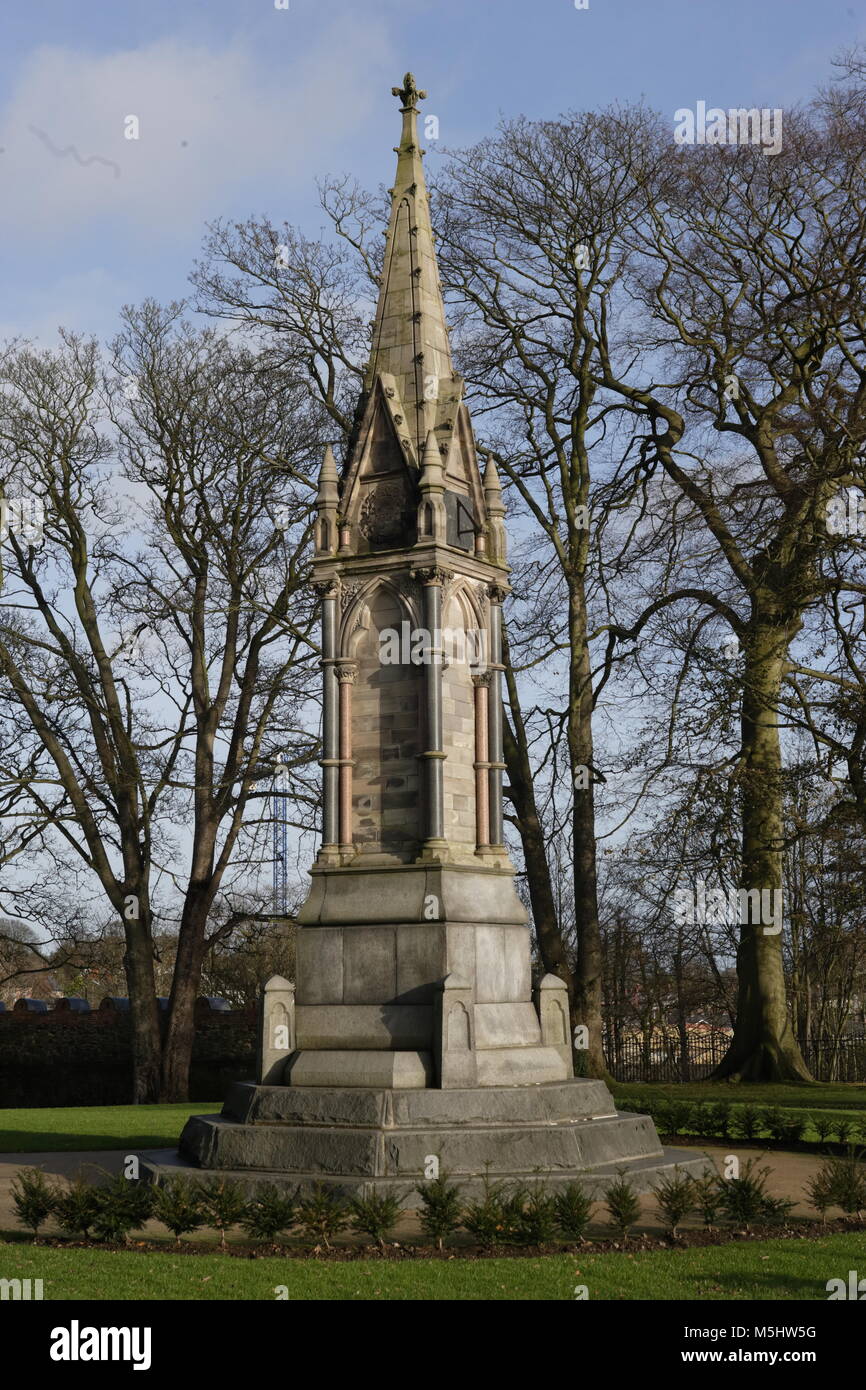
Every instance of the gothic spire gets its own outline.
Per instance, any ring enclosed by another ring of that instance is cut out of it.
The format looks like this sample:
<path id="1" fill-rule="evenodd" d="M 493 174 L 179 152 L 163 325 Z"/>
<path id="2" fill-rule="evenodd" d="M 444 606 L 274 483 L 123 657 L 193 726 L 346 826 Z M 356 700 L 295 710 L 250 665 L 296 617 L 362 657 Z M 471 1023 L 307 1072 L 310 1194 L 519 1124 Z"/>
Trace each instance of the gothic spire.
<path id="1" fill-rule="evenodd" d="M 366 387 L 369 392 L 378 374 L 393 374 L 405 414 L 405 428 L 419 460 L 429 430 L 437 426 L 438 400 L 445 395 L 445 383 L 451 386 L 452 367 L 444 305 L 435 254 L 429 207 L 417 127 L 418 101 L 426 98 L 426 93 L 417 89 L 413 75 L 407 72 L 402 86 L 391 90 L 400 100 L 403 121 L 392 201 Z"/>

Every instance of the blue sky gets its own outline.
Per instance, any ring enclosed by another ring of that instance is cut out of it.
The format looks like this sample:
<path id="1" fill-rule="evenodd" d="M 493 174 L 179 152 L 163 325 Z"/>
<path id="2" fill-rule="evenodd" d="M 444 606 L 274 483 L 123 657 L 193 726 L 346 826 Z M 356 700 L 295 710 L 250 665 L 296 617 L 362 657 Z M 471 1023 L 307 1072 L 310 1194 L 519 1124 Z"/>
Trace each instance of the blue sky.
<path id="1" fill-rule="evenodd" d="M 186 278 L 208 218 L 265 213 L 315 231 L 322 221 L 313 186 L 318 174 L 350 172 L 370 187 L 390 181 L 399 123 L 390 88 L 409 66 L 431 94 L 424 110 L 440 117 L 440 146 L 467 144 L 491 130 L 500 114 L 539 116 L 642 97 L 666 113 L 705 99 L 708 104 L 790 106 L 830 74 L 830 58 L 842 47 L 866 39 L 866 0 L 726 0 L 590 0 L 590 9 L 577 11 L 573 0 L 290 0 L 286 11 L 271 0 L 40 0 L 4 8 L 0 46 L 0 263 L 3 267 L 0 336 L 23 332 L 50 342 L 58 323 L 105 336 L 113 331 L 119 306 L 152 295 L 162 300 L 187 293 Z M 138 116 L 139 140 L 124 139 L 125 117 Z"/>

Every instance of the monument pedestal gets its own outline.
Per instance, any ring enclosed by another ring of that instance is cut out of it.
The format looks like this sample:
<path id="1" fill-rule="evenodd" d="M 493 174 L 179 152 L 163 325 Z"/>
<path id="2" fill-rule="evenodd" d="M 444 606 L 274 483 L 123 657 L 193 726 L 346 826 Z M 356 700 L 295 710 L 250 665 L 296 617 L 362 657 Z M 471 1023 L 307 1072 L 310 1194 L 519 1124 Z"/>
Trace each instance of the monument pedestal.
<path id="1" fill-rule="evenodd" d="M 512 868 L 462 864 L 358 865 L 313 869 L 310 895 L 298 915 L 296 988 L 281 980 L 268 982 L 263 1005 L 263 1045 L 272 1048 L 258 1079 L 294 1087 L 363 1087 L 371 1089 L 459 1088 L 537 1084 L 564 1080 L 572 1075 L 566 987 L 557 977 L 546 976 L 533 1003 L 530 949 L 525 910 L 515 893 Z M 283 1026 L 283 1040 L 283 1066 L 273 1043 Z"/>
<path id="2" fill-rule="evenodd" d="M 674 1167 L 698 1175 L 708 1160 L 692 1151 L 662 1148 L 650 1117 L 617 1112 L 607 1087 L 597 1080 L 574 1079 L 538 1085 L 444 1090 L 233 1085 L 220 1116 L 191 1117 L 182 1133 L 179 1152 L 150 1153 L 142 1162 L 143 1176 L 156 1181 L 201 1167 L 214 1177 L 234 1178 L 250 1193 L 265 1182 L 293 1191 L 321 1183 L 349 1194 L 394 1191 L 408 1210 L 420 1204 L 416 1188 L 429 1175 L 431 1157 L 462 1187 L 464 1198 L 480 1195 L 485 1179 L 546 1185 L 552 1192 L 576 1180 L 597 1196 L 624 1165 L 637 1189 L 645 1192 Z"/>

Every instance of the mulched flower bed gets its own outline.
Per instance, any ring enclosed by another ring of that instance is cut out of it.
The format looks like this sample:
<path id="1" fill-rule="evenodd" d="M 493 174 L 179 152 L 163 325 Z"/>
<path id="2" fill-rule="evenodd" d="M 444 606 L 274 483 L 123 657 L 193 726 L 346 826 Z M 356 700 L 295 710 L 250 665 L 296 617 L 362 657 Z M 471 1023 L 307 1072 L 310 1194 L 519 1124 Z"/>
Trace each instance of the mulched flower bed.
<path id="1" fill-rule="evenodd" d="M 828 1221 L 794 1221 L 781 1225 L 756 1225 L 747 1230 L 730 1227 L 688 1229 L 681 1231 L 675 1240 L 667 1235 L 636 1234 L 627 1240 L 608 1238 L 589 1238 L 577 1244 L 556 1243 L 539 1246 L 506 1245 L 489 1248 L 470 1245 L 450 1245 L 441 1251 L 434 1247 L 405 1242 L 388 1242 L 382 1247 L 375 1245 L 338 1245 L 330 1248 L 297 1244 L 272 1247 L 229 1244 L 222 1253 L 217 1245 L 186 1242 L 176 1245 L 163 1242 L 137 1241 L 121 1244 L 98 1241 L 75 1241 L 58 1238 L 41 1238 L 37 1244 L 60 1249 L 89 1249 L 130 1253 L 152 1253 L 195 1256 L 221 1253 L 230 1258 L 251 1259 L 278 1256 L 296 1259 L 310 1259 L 349 1262 L 374 1258 L 391 1261 L 505 1258 L 534 1258 L 559 1254 L 582 1255 L 616 1252 L 625 1253 L 683 1250 L 770 1239 L 809 1240 L 832 1234 L 866 1230 L 866 1221 L 842 1218 Z"/>

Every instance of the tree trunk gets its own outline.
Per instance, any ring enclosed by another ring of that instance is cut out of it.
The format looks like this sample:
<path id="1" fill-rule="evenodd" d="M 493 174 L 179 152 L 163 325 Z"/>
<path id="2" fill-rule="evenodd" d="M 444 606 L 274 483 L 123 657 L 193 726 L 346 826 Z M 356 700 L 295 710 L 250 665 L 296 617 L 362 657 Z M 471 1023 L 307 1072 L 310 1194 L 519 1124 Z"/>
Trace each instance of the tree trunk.
<path id="1" fill-rule="evenodd" d="M 505 717 L 503 723 L 503 745 L 508 774 L 508 797 L 514 807 L 521 839 L 534 924 L 540 953 L 545 971 L 556 975 L 567 984 L 570 1003 L 574 992 L 574 980 L 557 917 L 544 836 L 535 798 L 528 744 L 516 683 L 505 646 L 504 662 L 511 718 Z"/>
<path id="2" fill-rule="evenodd" d="M 162 1062 L 161 1100 L 166 1103 L 189 1100 L 189 1083 L 195 1027 L 195 1004 L 199 992 L 205 949 L 205 930 L 211 896 L 192 889 L 187 896 L 180 926 L 176 960 L 169 1003 L 168 1020 Z"/>
<path id="3" fill-rule="evenodd" d="M 125 920 L 126 951 L 124 961 L 129 1001 L 131 1032 L 133 1082 L 132 1100 L 134 1104 L 156 1103 L 160 1098 L 160 1074 L 161 1044 L 158 1009 L 155 990 L 152 941 L 148 923 L 146 919 Z"/>
<path id="4" fill-rule="evenodd" d="M 573 862 L 574 904 L 577 944 L 575 992 L 572 1026 L 586 1025 L 590 1044 L 582 1054 L 582 1074 L 609 1079 L 603 1051 L 602 1012 L 603 951 L 598 913 L 594 795 L 592 714 L 593 694 L 586 621 L 585 600 L 582 583 L 576 583 L 569 589 L 570 676 L 568 722 L 568 739 L 573 788 Z"/>
<path id="5" fill-rule="evenodd" d="M 792 635 L 782 624 L 756 623 L 747 637 L 741 724 L 743 765 L 741 770 L 742 838 L 741 890 L 754 894 L 749 900 L 740 895 L 740 935 L 737 955 L 738 997 L 736 1024 L 728 1051 L 712 1078 L 736 1077 L 748 1081 L 812 1081 L 792 1028 L 787 1006 L 781 937 L 782 769 L 778 710 L 784 658 Z M 753 890 L 761 890 L 760 901 L 756 901 Z"/>

